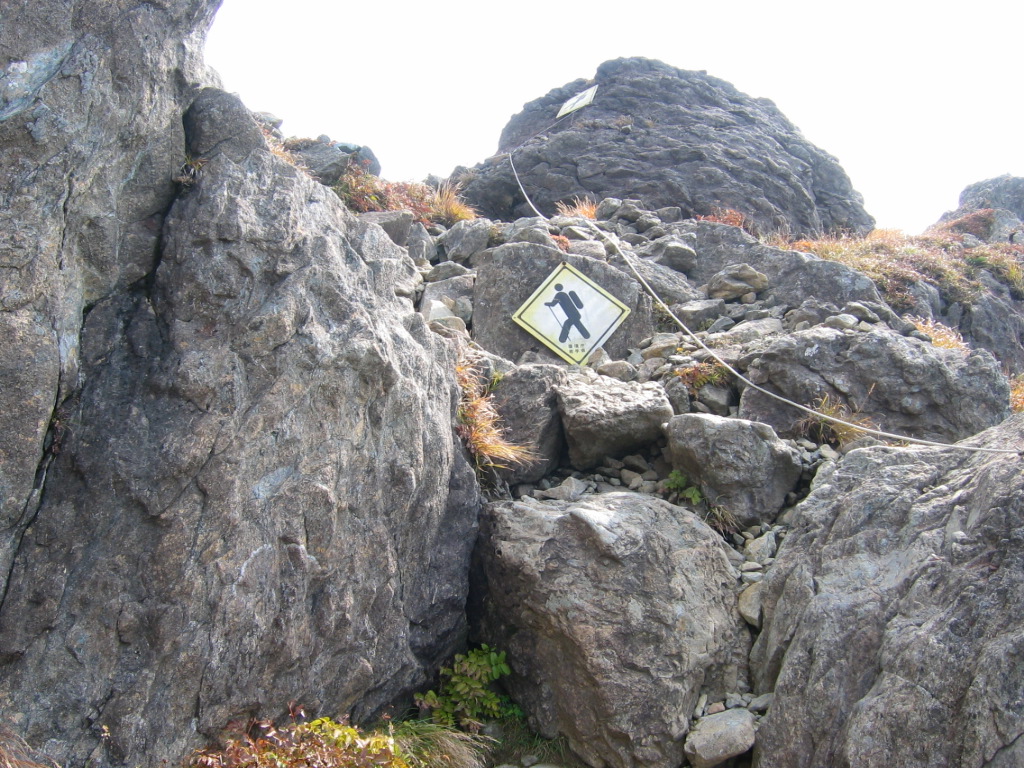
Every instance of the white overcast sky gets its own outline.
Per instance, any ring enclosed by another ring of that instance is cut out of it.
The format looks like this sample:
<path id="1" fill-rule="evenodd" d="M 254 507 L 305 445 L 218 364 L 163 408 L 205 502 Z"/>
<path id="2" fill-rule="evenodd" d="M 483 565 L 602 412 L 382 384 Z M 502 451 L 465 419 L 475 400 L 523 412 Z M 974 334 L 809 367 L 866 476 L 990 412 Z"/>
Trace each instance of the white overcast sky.
<path id="1" fill-rule="evenodd" d="M 577 78 L 590 78 L 601 62 L 624 56 L 646 56 L 683 69 L 705 70 L 751 96 L 771 98 L 809 140 L 838 158 L 880 226 L 918 233 L 955 205 L 966 184 L 1007 173 L 1024 177 L 1024 3 L 1019 0 L 843 2 L 659 0 L 589 3 L 533 0 L 412 3 L 318 0 L 224 0 L 207 41 L 207 60 L 252 111 L 268 111 L 284 119 L 283 132 L 289 136 L 328 136 L 373 148 L 389 180 L 421 180 L 430 173 L 446 177 L 456 165 L 472 166 L 495 152 L 502 127 L 524 104 Z"/>

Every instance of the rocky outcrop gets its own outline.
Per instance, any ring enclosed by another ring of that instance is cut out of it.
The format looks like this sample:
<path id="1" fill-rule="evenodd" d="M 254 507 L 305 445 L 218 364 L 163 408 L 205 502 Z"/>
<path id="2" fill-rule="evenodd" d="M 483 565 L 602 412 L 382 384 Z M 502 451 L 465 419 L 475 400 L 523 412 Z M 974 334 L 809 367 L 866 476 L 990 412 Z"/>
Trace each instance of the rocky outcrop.
<path id="1" fill-rule="evenodd" d="M 576 80 L 526 105 L 503 130 L 498 152 L 514 154 L 514 163 L 532 201 L 543 212 L 552 214 L 556 202 L 587 196 L 597 200 L 607 197 L 640 199 L 651 210 L 674 205 L 686 216 L 711 213 L 717 208 L 736 209 L 764 231 L 813 234 L 848 231 L 862 233 L 872 229 L 873 219 L 864 211 L 862 200 L 835 159 L 806 141 L 769 100 L 749 98 L 727 83 L 701 72 L 680 70 L 657 61 L 637 58 L 609 61 L 600 66 L 593 80 Z M 531 214 L 515 180 L 506 155 L 502 153 L 464 174 L 466 198 L 488 216 L 508 219 Z M 564 101 L 596 83 L 598 90 L 594 103 L 552 126 Z"/>
<path id="2" fill-rule="evenodd" d="M 948 442 L 963 439 L 1001 421 L 1009 415 L 1008 386 L 994 358 L 984 351 L 967 354 L 960 350 L 941 349 L 924 342 L 881 329 L 862 332 L 820 326 L 780 337 L 760 350 L 750 352 L 741 365 L 754 383 L 803 405 L 812 405 L 826 397 L 834 405 L 842 404 L 849 415 L 872 422 L 880 428 L 912 437 Z M 793 436 L 804 413 L 773 400 L 759 390 L 747 387 L 741 396 L 739 416 L 769 424 L 782 435 Z"/>
<path id="3" fill-rule="evenodd" d="M 1024 712 L 1020 704 L 1024 634 L 1017 618 L 1024 609 L 1024 539 L 1021 534 L 1024 488 L 1019 455 L 970 454 L 944 449 L 878 447 L 855 451 L 819 475 L 809 497 L 793 512 L 792 528 L 763 587 L 765 625 L 751 656 L 758 690 L 775 690 L 774 702 L 757 735 L 760 768 L 844 765 L 877 768 L 947 765 L 1000 767 L 1024 763 Z M 971 440 L 970 444 L 998 448 L 1024 448 L 1024 416 L 1017 416 Z"/>
<path id="4" fill-rule="evenodd" d="M 87 30 L 49 82 L 3 125 L 14 136 L 33 118 L 37 133 L 4 153 L 6 171 L 40 153 L 57 154 L 65 183 L 37 189 L 36 212 L 12 199 L 2 215 L 25 215 L 21 266 L 5 289 L 4 336 L 4 384 L 4 397 L 23 396 L 19 435 L 3 455 L 6 581 L 0 613 L 0 709 L 60 763 L 101 766 L 173 764 L 233 720 L 279 713 L 289 701 L 364 718 L 423 683 L 460 642 L 478 494 L 475 478 L 453 438 L 454 354 L 428 330 L 408 299 L 418 278 L 411 260 L 380 228 L 352 217 L 333 194 L 268 151 L 260 129 L 237 99 L 212 89 L 202 91 L 186 114 L 173 57 L 192 24 L 204 24 L 210 11 L 201 3 L 146 4 Z M 166 102 L 122 116 L 104 66 L 128 67 L 141 41 L 118 43 L 127 19 L 154 24 L 146 55 L 166 58 L 133 64 L 166 79 L 131 83 Z M 109 99 L 114 118 L 96 128 L 95 141 L 120 140 L 105 168 L 106 148 L 74 165 L 83 137 L 52 133 L 88 75 L 94 84 L 80 98 Z M 176 199 L 173 176 L 186 153 L 194 159 Z"/>
<path id="5" fill-rule="evenodd" d="M 608 493 L 571 503 L 525 501 L 492 503 L 486 507 L 478 553 L 487 585 L 481 632 L 484 639 L 500 640 L 509 650 L 512 692 L 543 736 L 566 735 L 573 750 L 593 766 L 674 768 L 680 764 L 690 717 L 701 691 L 715 699 L 746 685 L 745 672 L 732 654 L 746 635 L 736 610 L 731 570 L 719 537 L 689 511 L 659 500 L 632 493 Z"/>
<path id="6" fill-rule="evenodd" d="M 1005 175 L 977 182 L 966 187 L 960 194 L 958 209 L 943 214 L 939 222 L 956 231 L 972 235 L 986 242 L 1006 242 L 1016 233 L 1011 242 L 1024 243 L 1024 178 Z"/>

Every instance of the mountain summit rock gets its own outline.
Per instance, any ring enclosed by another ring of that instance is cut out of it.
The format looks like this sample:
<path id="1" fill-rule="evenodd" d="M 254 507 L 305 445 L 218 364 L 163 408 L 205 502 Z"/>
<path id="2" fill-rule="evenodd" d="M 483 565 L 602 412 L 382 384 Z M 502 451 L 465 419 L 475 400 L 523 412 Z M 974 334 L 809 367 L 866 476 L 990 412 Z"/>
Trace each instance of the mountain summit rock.
<path id="1" fill-rule="evenodd" d="M 649 210 L 678 205 L 686 217 L 730 209 L 741 212 L 753 226 L 765 231 L 781 230 L 796 235 L 871 231 L 874 221 L 836 159 L 807 141 L 770 100 L 748 97 L 726 82 L 703 73 L 678 69 L 658 61 L 642 58 L 623 58 L 601 64 L 593 80 L 575 80 L 529 103 L 507 124 L 500 138 L 499 154 L 463 173 L 465 197 L 485 215 L 497 219 L 533 215 L 520 192 L 508 160 L 509 152 L 531 200 L 544 213 L 551 214 L 557 202 L 585 196 L 598 200 L 607 197 L 640 199 Z M 555 121 L 562 103 L 596 83 L 599 87 L 593 104 Z"/>

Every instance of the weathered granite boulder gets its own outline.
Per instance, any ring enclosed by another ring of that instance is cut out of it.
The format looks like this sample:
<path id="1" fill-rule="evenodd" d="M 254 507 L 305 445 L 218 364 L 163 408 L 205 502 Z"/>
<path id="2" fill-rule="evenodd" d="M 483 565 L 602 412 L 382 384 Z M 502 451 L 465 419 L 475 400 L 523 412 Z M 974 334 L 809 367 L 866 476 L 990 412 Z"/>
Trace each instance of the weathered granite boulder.
<path id="1" fill-rule="evenodd" d="M 731 758 L 744 753 L 754 746 L 755 740 L 754 718 L 751 712 L 744 708 L 734 708 L 723 712 L 706 716 L 699 719 L 687 737 L 684 748 L 684 752 L 689 763 L 694 768 L 712 768 Z"/>
<path id="2" fill-rule="evenodd" d="M 879 329 L 868 332 L 846 331 L 821 326 L 775 338 L 771 343 L 740 361 L 752 382 L 803 405 L 811 405 L 827 394 L 831 404 L 844 403 L 850 413 L 869 419 L 881 429 L 913 437 L 948 442 L 965 438 L 995 424 L 1009 415 L 1009 387 L 996 361 L 985 350 L 966 354 L 959 350 L 937 348 L 927 342 Z M 739 417 L 770 424 L 780 435 L 791 437 L 804 414 L 748 386 L 741 395 Z"/>
<path id="3" fill-rule="evenodd" d="M 762 229 L 812 234 L 830 231 L 867 232 L 874 221 L 864 210 L 862 200 L 835 159 L 806 141 L 769 100 L 749 98 L 727 83 L 704 73 L 680 70 L 657 61 L 633 57 L 606 62 L 599 67 L 593 80 L 576 80 L 526 105 L 505 127 L 498 146 L 501 153 L 513 151 L 516 168 L 534 204 L 544 213 L 553 214 L 555 203 L 576 196 L 638 198 L 651 210 L 674 205 L 685 216 L 710 213 L 716 208 L 736 208 Z M 508 219 L 530 214 L 505 156 L 500 155 L 467 173 L 464 196 L 487 216 Z M 599 86 L 594 102 L 574 117 L 551 126 L 562 103 L 594 84 Z"/>
<path id="4" fill-rule="evenodd" d="M 474 340 L 489 351 L 518 363 L 525 352 L 550 362 L 562 360 L 510 318 L 560 263 L 565 262 L 578 269 L 631 309 L 630 315 L 605 343 L 604 348 L 612 357 L 623 358 L 653 331 L 651 301 L 638 282 L 621 271 L 605 262 L 565 253 L 558 249 L 532 243 L 509 243 L 493 249 L 480 256 L 476 262 L 477 277 L 474 289 Z"/>
<path id="5" fill-rule="evenodd" d="M 558 408 L 555 388 L 569 383 L 569 375 L 563 366 L 543 364 L 529 364 L 516 367 L 501 377 L 492 393 L 494 405 L 501 417 L 506 439 L 515 444 L 527 447 L 536 457 L 536 461 L 499 471 L 500 476 L 510 484 L 539 480 L 557 467 L 566 445 Z"/>
<path id="6" fill-rule="evenodd" d="M 791 529 L 763 583 L 764 625 L 751 657 L 758 691 L 775 690 L 774 702 L 756 737 L 759 768 L 804 768 L 831 765 L 871 768 L 924 768 L 928 766 L 985 766 L 996 768 L 1024 765 L 1024 708 L 1020 705 L 1024 679 L 1024 635 L 1019 618 L 1024 610 L 1024 482 L 1020 455 L 971 454 L 950 449 L 873 447 L 849 453 L 842 462 L 820 471 L 806 500 L 796 508 Z M 1024 448 L 1024 415 L 1017 415 L 971 440 L 968 444 L 997 448 Z"/>
<path id="7" fill-rule="evenodd" d="M 349 215 L 335 195 L 268 151 L 259 128 L 239 100 L 210 88 L 199 95 L 185 116 L 189 154 L 206 162 L 164 216 L 161 240 L 125 248 L 73 221 L 92 210 L 116 217 L 105 186 L 86 185 L 62 207 L 67 240 L 49 254 L 79 272 L 79 295 L 56 302 L 71 289 L 44 257 L 28 271 L 64 287 L 49 303 L 63 323 L 88 301 L 79 347 L 61 344 L 59 335 L 3 334 L 3 348 L 59 370 L 60 358 L 41 356 L 48 343 L 82 360 L 74 369 L 47 451 L 36 437 L 37 485 L 6 458 L 2 474 L 24 517 L 8 519 L 0 625 L 0 710 L 62 765 L 174 765 L 233 720 L 279 715 L 293 699 L 311 711 L 348 712 L 362 720 L 424 683 L 463 638 L 465 601 L 478 495 L 475 478 L 453 435 L 454 353 L 430 331 L 402 293 L 415 267 L 381 229 Z M 174 15 L 205 18 L 198 3 L 171 2 L 124 11 L 140 22 L 165 17 L 145 49 L 176 52 L 188 26 Z M 128 56 L 136 49 L 118 47 L 126 17 L 111 17 L 101 39 L 81 43 Z M 85 246 L 119 268 L 84 279 Z M 132 135 L 155 127 L 130 121 L 117 129 Z M 124 185 L 126 211 L 145 203 Z M 77 93 L 79 78 L 68 75 L 57 89 Z M 178 119 L 163 140 L 183 139 Z M 99 89 L 108 72 L 87 69 Z M 47 383 L 51 409 L 60 379 Z"/>
<path id="8" fill-rule="evenodd" d="M 732 654 L 746 632 L 736 610 L 733 577 L 720 538 L 692 513 L 650 496 L 620 492 L 588 496 L 575 503 L 551 501 L 494 502 L 486 507 L 477 552 L 485 594 L 480 636 L 507 649 L 513 673 L 508 686 L 542 736 L 566 735 L 572 749 L 592 766 L 675 768 L 680 764 L 690 716 L 702 689 L 714 699 L 745 687 L 744 671 Z"/>
<path id="9" fill-rule="evenodd" d="M 672 417 L 664 428 L 673 466 L 699 485 L 702 493 L 710 504 L 722 506 L 732 513 L 744 528 L 763 522 L 772 522 L 785 501 L 786 494 L 795 488 L 802 470 L 798 451 L 780 440 L 770 425 L 706 414 L 685 414 Z"/>
<path id="10" fill-rule="evenodd" d="M 662 427 L 673 415 L 672 406 L 662 387 L 654 382 L 643 383 L 623 382 L 605 376 L 593 381 L 580 377 L 573 377 L 569 384 L 556 387 L 558 404 L 569 448 L 569 460 L 574 467 L 581 470 L 595 467 L 606 457 L 624 455 L 655 442 L 661 437 Z"/>
<path id="11" fill-rule="evenodd" d="M 375 176 L 381 174 L 381 165 L 372 150 L 368 147 L 335 141 L 323 134 L 315 140 L 301 139 L 288 139 L 284 145 L 296 155 L 301 163 L 318 181 L 328 186 L 334 185 L 349 168 L 354 165 Z"/>
<path id="12" fill-rule="evenodd" d="M 729 265 L 711 277 L 707 286 L 708 299 L 728 300 L 738 298 L 748 293 L 761 291 L 768 287 L 769 281 L 766 275 L 756 270 L 748 264 L 742 263 Z"/>

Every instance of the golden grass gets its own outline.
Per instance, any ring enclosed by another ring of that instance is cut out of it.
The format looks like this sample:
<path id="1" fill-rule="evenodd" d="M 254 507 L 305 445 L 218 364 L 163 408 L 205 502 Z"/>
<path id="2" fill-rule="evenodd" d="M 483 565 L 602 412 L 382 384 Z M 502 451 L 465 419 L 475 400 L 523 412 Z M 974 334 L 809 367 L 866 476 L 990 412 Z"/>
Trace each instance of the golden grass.
<path id="1" fill-rule="evenodd" d="M 1024 373 L 1022 373 L 1010 378 L 1010 406 L 1012 411 L 1016 413 L 1024 412 Z"/>
<path id="2" fill-rule="evenodd" d="M 1024 298 L 1024 245 L 1000 243 L 965 246 L 963 231 L 957 230 L 957 220 L 917 236 L 910 236 L 897 230 L 875 230 L 864 237 L 828 237 L 815 240 L 804 239 L 792 241 L 776 236 L 769 244 L 813 254 L 825 259 L 839 262 L 864 273 L 875 281 L 885 298 L 895 309 L 904 311 L 915 306 L 911 288 L 917 283 L 924 282 L 937 286 L 947 301 L 970 304 L 985 290 L 979 279 L 979 270 L 984 269 L 1006 285 L 1017 298 Z"/>
<path id="3" fill-rule="evenodd" d="M 914 324 L 917 330 L 929 336 L 934 346 L 942 348 L 958 350 L 966 354 L 970 352 L 970 347 L 964 340 L 960 333 L 955 329 L 933 320 L 914 316 L 906 316 L 907 320 Z"/>
<path id="4" fill-rule="evenodd" d="M 555 205 L 556 211 L 560 216 L 587 218 L 592 220 L 596 218 L 596 210 L 599 203 L 589 198 L 574 197 L 569 203 L 559 201 Z"/>
<path id="5" fill-rule="evenodd" d="M 58 768 L 56 763 L 40 755 L 34 750 L 16 733 L 7 726 L 0 724 L 0 768 Z"/>
<path id="6" fill-rule="evenodd" d="M 467 346 L 462 346 L 455 367 L 456 378 L 461 391 L 461 398 L 457 413 L 457 430 L 479 471 L 490 469 L 508 469 L 512 465 L 523 465 L 531 463 L 537 459 L 536 454 L 528 447 L 508 441 L 491 394 L 494 384 L 484 373 L 480 364 L 480 354 Z"/>
<path id="7" fill-rule="evenodd" d="M 477 212 L 469 205 L 462 201 L 459 195 L 460 185 L 445 181 L 435 190 L 429 204 L 430 211 L 429 216 L 431 220 L 450 226 L 460 221 L 473 219 L 477 218 Z"/>
<path id="8" fill-rule="evenodd" d="M 851 410 L 846 404 L 826 394 L 819 398 L 810 406 L 816 413 L 807 415 L 797 422 L 796 431 L 819 444 L 827 443 L 839 447 L 847 445 L 865 434 L 864 429 L 877 429 L 877 425 L 869 418 Z M 843 424 L 832 421 L 821 416 L 842 420 L 848 424 Z"/>

